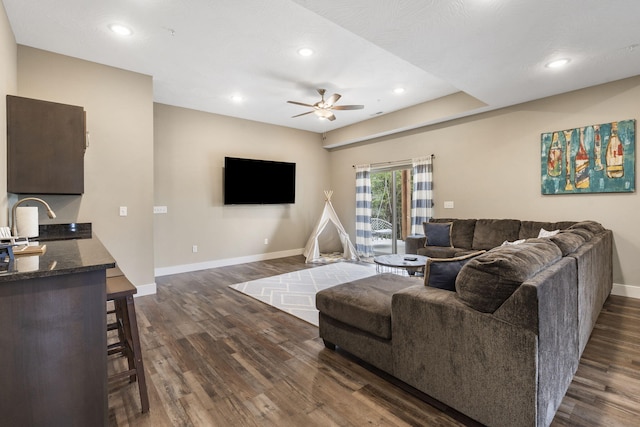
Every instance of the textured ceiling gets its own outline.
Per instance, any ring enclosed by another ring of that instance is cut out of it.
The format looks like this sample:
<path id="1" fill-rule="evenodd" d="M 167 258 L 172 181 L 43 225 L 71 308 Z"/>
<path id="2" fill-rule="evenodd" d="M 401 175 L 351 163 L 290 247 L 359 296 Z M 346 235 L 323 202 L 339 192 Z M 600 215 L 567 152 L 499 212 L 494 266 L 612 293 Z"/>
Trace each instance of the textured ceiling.
<path id="1" fill-rule="evenodd" d="M 162 103 L 317 132 L 324 132 L 460 91 L 467 92 L 493 109 L 640 74 L 640 33 L 637 28 L 640 0 L 346 0 L 120 0 L 98 1 L 76 0 L 3 0 L 17 43 L 153 76 L 155 101 Z M 318 120 L 313 114 L 290 118 L 307 110 L 303 107 L 285 103 L 288 99 L 312 104 L 318 100 L 317 87 L 343 95 L 338 104 L 365 104 L 364 110 L 337 111 L 335 122 Z M 122 38 L 110 32 L 106 25 L 116 22 L 132 27 L 134 35 Z M 571 63 L 562 71 L 545 68 L 546 62 L 561 57 L 571 57 Z M 305 59 L 296 52 L 301 47 L 311 47 L 316 54 Z M 400 86 L 407 90 L 398 96 L 391 90 Z M 245 98 L 239 103 L 231 101 L 232 94 Z"/>

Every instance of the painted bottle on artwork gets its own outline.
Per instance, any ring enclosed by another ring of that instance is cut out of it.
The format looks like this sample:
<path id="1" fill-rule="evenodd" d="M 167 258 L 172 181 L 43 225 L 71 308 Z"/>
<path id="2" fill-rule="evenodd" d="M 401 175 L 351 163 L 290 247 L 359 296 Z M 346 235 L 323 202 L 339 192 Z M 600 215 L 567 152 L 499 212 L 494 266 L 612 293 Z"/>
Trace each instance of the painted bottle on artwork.
<path id="1" fill-rule="evenodd" d="M 565 191 L 573 191 L 574 187 L 571 181 L 571 148 L 572 130 L 566 130 L 562 132 L 564 133 L 566 147 L 565 148 L 566 169 L 565 174 Z"/>
<path id="2" fill-rule="evenodd" d="M 580 138 L 578 150 L 575 157 L 575 178 L 576 188 L 584 189 L 589 188 L 590 183 L 589 176 L 589 158 L 586 149 L 584 145 L 584 127 L 580 131 Z"/>
<path id="3" fill-rule="evenodd" d="M 602 161 L 602 147 L 600 131 L 600 125 L 594 125 L 594 147 L 595 165 L 594 170 L 599 171 L 603 170 L 604 168 Z"/>
<path id="4" fill-rule="evenodd" d="M 611 134 L 606 150 L 606 173 L 609 178 L 620 178 L 624 176 L 624 165 L 623 167 L 624 155 L 623 146 L 618 137 L 617 122 L 612 122 Z"/>
<path id="5" fill-rule="evenodd" d="M 558 136 L 557 132 L 553 132 L 552 141 L 547 154 L 547 172 L 549 176 L 554 177 L 560 176 L 561 172 L 562 158 L 562 148 Z"/>

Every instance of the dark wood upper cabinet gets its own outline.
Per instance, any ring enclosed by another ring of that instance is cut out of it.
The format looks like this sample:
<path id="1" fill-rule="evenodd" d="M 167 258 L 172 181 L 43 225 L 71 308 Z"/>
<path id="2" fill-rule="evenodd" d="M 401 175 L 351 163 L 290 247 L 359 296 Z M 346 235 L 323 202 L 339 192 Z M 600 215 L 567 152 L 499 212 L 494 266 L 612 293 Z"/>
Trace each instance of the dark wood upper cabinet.
<path id="1" fill-rule="evenodd" d="M 86 147 L 86 116 L 83 107 L 67 105 L 58 103 L 7 95 L 7 192 L 22 194 L 82 194 L 84 190 L 84 155 Z"/>

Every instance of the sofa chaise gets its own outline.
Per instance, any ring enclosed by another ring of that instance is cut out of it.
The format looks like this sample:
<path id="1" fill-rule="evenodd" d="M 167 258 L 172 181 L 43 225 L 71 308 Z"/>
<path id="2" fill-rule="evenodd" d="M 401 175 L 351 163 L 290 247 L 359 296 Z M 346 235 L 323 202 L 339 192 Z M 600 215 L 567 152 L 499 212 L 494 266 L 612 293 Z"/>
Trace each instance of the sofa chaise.
<path id="1" fill-rule="evenodd" d="M 387 274 L 381 274 L 332 287 L 316 294 L 316 305 L 319 311 L 319 333 L 327 348 L 339 347 L 475 420 L 488 426 L 549 426 L 578 366 L 579 360 L 601 309 L 612 288 L 612 233 L 594 221 L 552 223 L 503 219 L 480 219 L 476 220 L 440 219 L 425 227 L 426 235 L 407 241 L 407 249 L 430 256 L 425 269 L 424 284 L 418 278 Z"/>

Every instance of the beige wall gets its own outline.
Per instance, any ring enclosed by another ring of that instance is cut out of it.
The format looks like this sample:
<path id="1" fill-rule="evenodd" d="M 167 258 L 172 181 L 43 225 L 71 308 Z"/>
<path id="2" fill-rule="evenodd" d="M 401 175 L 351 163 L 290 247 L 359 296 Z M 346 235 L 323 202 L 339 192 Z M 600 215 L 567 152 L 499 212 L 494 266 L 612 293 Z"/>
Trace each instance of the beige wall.
<path id="1" fill-rule="evenodd" d="M 6 190 L 6 103 L 5 99 L 7 94 L 15 95 L 17 92 L 17 47 L 16 42 L 5 12 L 4 5 L 0 1 L 0 112 L 0 220 L 0 225 L 8 225 L 8 202 Z"/>
<path id="2" fill-rule="evenodd" d="M 336 149 L 331 152 L 331 174 L 334 190 L 334 205 L 346 228 L 354 237 L 354 171 L 351 165 L 408 159 L 435 153 L 434 178 L 435 216 L 513 218 L 537 220 L 573 220 L 592 219 L 598 221 L 614 231 L 614 283 L 640 287 L 640 229 L 637 218 L 640 207 L 639 193 L 576 195 L 542 196 L 540 188 L 540 133 L 619 120 L 640 118 L 640 76 L 562 95 L 552 97 L 380 139 L 373 143 Z M 455 209 L 443 209 L 443 201 L 454 201 Z"/>
<path id="3" fill-rule="evenodd" d="M 85 193 L 81 196 L 40 196 L 51 204 L 58 217 L 50 221 L 41 209 L 40 223 L 92 222 L 94 231 L 116 260 L 123 271 L 137 287 L 148 286 L 155 289 L 153 263 L 153 109 L 152 77 L 23 46 L 18 46 L 18 95 L 68 104 L 84 106 L 86 112 L 90 143 L 85 155 Z M 119 206 L 128 206 L 128 217 L 119 217 Z"/>
<path id="4" fill-rule="evenodd" d="M 168 206 L 168 214 L 155 214 L 155 262 L 158 275 L 174 271 L 171 267 L 186 266 L 192 269 L 225 264 L 225 260 L 269 257 L 294 251 L 300 252 L 320 215 L 324 200 L 323 190 L 329 188 L 329 153 L 323 148 L 318 134 L 155 103 L 154 111 L 155 141 L 155 206 Z M 224 156 L 293 162 L 297 164 L 296 203 L 291 205 L 249 206 L 224 206 L 222 188 Z M 192 253 L 192 245 L 198 245 L 198 253 Z M 265 246 L 264 239 L 270 242 Z"/>

